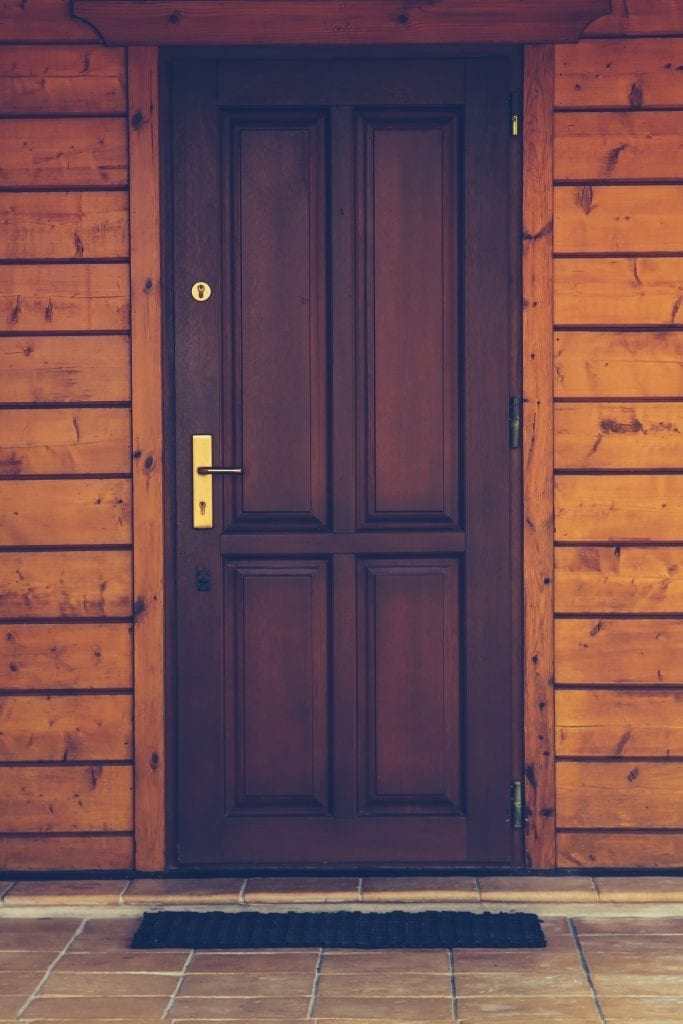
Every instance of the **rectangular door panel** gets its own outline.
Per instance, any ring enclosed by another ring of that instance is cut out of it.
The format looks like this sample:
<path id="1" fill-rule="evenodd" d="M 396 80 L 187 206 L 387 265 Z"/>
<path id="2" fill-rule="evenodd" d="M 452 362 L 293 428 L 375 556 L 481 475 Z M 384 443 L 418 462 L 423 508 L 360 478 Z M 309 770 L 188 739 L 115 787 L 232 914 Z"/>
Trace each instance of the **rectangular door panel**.
<path id="1" fill-rule="evenodd" d="M 227 562 L 225 575 L 226 641 L 226 798 L 228 814 L 268 815 L 325 813 L 328 803 L 328 654 L 327 649 L 328 575 L 325 561 Z"/>
<path id="2" fill-rule="evenodd" d="M 363 527 L 458 524 L 458 267 L 458 125 L 456 112 L 413 111 L 357 114 L 359 275 L 361 358 L 359 389 L 363 399 L 359 406 L 366 421 L 361 423 L 360 520 Z"/>
<path id="3" fill-rule="evenodd" d="M 361 812 L 367 814 L 458 814 L 463 809 L 460 791 L 461 734 L 459 633 L 460 615 L 458 558 L 360 560 L 358 573 L 360 637 L 359 722 L 360 750 Z"/>
<path id="4" fill-rule="evenodd" d="M 326 366 L 325 119 L 320 113 L 270 113 L 224 116 L 224 140 L 229 149 L 224 162 L 227 179 L 223 185 L 230 225 L 228 263 L 230 267 L 232 358 L 226 389 L 226 450 L 244 470 L 240 483 L 226 485 L 226 509 L 233 526 L 253 528 L 319 526 L 327 521 L 326 455 Z"/>

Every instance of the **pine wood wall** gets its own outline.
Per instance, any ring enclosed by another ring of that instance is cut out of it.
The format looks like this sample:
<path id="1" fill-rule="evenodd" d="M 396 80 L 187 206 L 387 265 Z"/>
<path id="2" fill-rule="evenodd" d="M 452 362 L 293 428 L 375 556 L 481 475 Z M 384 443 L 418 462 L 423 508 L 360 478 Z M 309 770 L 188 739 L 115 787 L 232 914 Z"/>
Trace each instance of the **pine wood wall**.
<path id="1" fill-rule="evenodd" d="M 663 867 L 683 864 L 683 383 L 683 7 L 676 3 L 633 0 L 614 4 L 614 14 L 593 24 L 591 38 L 555 50 L 554 240 L 555 362 L 555 624 L 557 844 L 559 866 Z"/>
<path id="2" fill-rule="evenodd" d="M 0 47 L 0 397 L 0 869 L 120 869 L 133 863 L 131 414 L 127 103 L 125 50 L 100 46 L 86 25 L 69 20 L 63 0 L 5 0 L 0 6 L 0 36 L 14 40 Z"/>

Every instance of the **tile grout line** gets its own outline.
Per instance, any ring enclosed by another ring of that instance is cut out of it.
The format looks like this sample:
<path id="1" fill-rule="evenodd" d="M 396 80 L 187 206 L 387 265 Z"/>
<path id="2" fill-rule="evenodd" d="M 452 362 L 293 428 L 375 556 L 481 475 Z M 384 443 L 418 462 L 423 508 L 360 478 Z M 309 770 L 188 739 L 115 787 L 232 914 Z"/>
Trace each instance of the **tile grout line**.
<path id="1" fill-rule="evenodd" d="M 602 1024 L 606 1024 L 604 1015 L 590 972 L 576 928 L 573 918 L 567 918 L 567 922 L 574 942 L 581 966 L 584 972 L 585 978 L 590 990 L 599 1020 Z"/>
<path id="2" fill-rule="evenodd" d="M 320 947 L 318 958 L 316 965 L 309 1005 L 307 1010 L 306 1019 L 310 1020 L 313 1019 L 313 1015 L 315 1004 L 317 1000 L 318 993 L 324 956 L 324 949 Z"/>
<path id="3" fill-rule="evenodd" d="M 17 1012 L 15 1020 L 21 1020 L 32 1001 L 38 996 L 50 977 L 54 969 L 73 943 L 81 934 L 90 918 L 84 917 L 76 930 L 71 936 L 62 950 L 57 955 L 50 964 L 46 970 L 41 980 L 31 994 Z"/>
<path id="4" fill-rule="evenodd" d="M 7 887 L 3 890 L 0 901 L 4 903 L 6 896 L 10 893 L 17 883 L 15 881 L 11 881 L 7 883 Z"/>
<path id="5" fill-rule="evenodd" d="M 450 971 L 451 1003 L 451 1010 L 454 1021 L 457 1021 L 456 983 L 455 980 L 455 957 L 453 949 L 449 949 L 448 952 Z"/>
<path id="6" fill-rule="evenodd" d="M 475 877 L 474 881 L 475 883 L 475 890 L 476 898 L 478 902 L 482 902 L 481 886 L 479 877 Z"/>
<path id="7" fill-rule="evenodd" d="M 125 896 L 130 888 L 132 884 L 133 879 L 128 879 L 121 892 L 119 895 L 118 905 L 124 905 L 125 901 Z"/>
<path id="8" fill-rule="evenodd" d="M 357 895 L 359 902 L 364 902 L 364 879 L 361 875 L 358 879 Z"/>
<path id="9" fill-rule="evenodd" d="M 595 878 L 591 876 L 590 880 L 595 894 L 595 902 L 597 903 L 601 902 L 600 890 L 596 883 Z"/>
<path id="10" fill-rule="evenodd" d="M 182 968 L 177 984 L 169 999 L 168 1005 L 161 1016 L 161 1020 L 167 1020 L 183 981 L 184 981 L 187 973 L 187 970 L 195 953 L 195 949 L 191 949 Z"/>
<path id="11" fill-rule="evenodd" d="M 248 878 L 245 878 L 240 888 L 238 895 L 238 903 L 242 905 L 246 903 L 246 891 L 248 882 Z"/>

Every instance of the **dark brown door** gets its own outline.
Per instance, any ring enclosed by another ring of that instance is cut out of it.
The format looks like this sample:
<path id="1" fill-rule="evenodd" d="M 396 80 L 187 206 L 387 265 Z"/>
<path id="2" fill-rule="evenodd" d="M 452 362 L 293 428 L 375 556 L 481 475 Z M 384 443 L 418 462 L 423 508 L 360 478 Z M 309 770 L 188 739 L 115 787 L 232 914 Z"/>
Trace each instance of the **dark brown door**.
<path id="1" fill-rule="evenodd" d="M 178 756 L 178 856 L 180 864 L 289 865 L 448 864 L 510 861 L 513 691 L 511 648 L 509 377 L 511 333 L 509 63 L 500 59 L 177 60 L 173 64 L 174 287 L 177 480 Z M 242 468 L 242 476 L 214 477 L 214 528 L 192 529 L 191 438 L 193 434 L 213 435 L 215 465 Z M 198 303 L 190 294 L 194 281 L 210 283 L 212 298 Z"/>

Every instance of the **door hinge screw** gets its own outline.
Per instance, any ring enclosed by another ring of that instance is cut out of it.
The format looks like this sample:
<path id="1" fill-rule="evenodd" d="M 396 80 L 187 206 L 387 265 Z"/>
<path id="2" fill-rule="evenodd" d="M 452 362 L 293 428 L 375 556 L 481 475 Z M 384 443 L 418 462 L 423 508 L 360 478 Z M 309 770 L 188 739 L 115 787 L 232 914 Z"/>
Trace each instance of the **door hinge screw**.
<path id="1" fill-rule="evenodd" d="M 514 781 L 511 785 L 511 827 L 514 829 L 522 829 L 524 822 L 523 789 L 521 781 Z"/>

